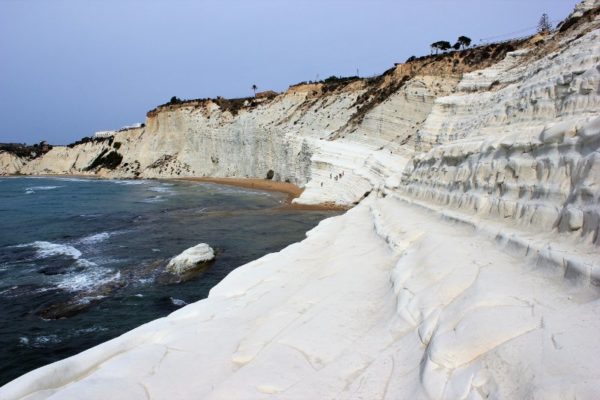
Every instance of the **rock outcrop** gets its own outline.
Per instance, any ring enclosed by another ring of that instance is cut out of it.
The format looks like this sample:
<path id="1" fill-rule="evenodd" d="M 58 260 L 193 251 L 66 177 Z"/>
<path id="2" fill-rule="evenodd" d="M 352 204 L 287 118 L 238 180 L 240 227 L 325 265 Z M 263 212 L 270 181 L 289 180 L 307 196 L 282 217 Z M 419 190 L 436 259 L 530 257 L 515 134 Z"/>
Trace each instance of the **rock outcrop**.
<path id="1" fill-rule="evenodd" d="M 13 175 L 19 173 L 25 163 L 24 159 L 13 154 L 5 151 L 0 151 L 0 176 L 7 175 Z"/>
<path id="2" fill-rule="evenodd" d="M 0 398 L 197 398 L 482 399 L 487 398 L 600 399 L 600 286 L 600 0 L 586 1 L 553 34 L 400 64 L 377 79 L 299 85 L 259 104 L 206 100 L 161 106 L 149 113 L 145 127 L 117 133 L 113 142 L 86 143 L 70 148 L 57 148 L 19 168 L 20 173 L 92 173 L 111 177 L 226 176 L 264 178 L 271 169 L 275 180 L 288 180 L 306 188 L 296 202 L 357 205 L 343 215 L 323 221 L 302 241 L 236 269 L 202 300 L 69 359 L 35 370 L 0 389 Z M 99 154 L 113 149 L 124 156 L 116 167 L 86 170 Z"/>
<path id="3" fill-rule="evenodd" d="M 214 250 L 206 243 L 201 243 L 182 252 L 182 253 L 171 259 L 167 265 L 166 270 L 175 274 L 184 274 L 198 267 L 199 264 L 208 262 L 215 258 Z"/>

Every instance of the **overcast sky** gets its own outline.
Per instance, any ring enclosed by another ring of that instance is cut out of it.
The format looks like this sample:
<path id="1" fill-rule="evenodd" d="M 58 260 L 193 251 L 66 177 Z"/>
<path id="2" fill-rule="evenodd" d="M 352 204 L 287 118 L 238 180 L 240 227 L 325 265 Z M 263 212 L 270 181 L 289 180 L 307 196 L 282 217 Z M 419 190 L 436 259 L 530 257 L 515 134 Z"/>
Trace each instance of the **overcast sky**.
<path id="1" fill-rule="evenodd" d="M 117 129 L 121 126 L 143 121 L 148 110 L 175 95 L 183 99 L 221 96 L 244 97 L 252 94 L 251 86 L 280 91 L 297 82 L 336 75 L 355 75 L 358 68 L 361 76 L 378 74 L 411 56 L 428 54 L 430 43 L 439 40 L 453 41 L 460 35 L 468 35 L 476 43 L 482 38 L 520 36 L 532 31 L 542 13 L 547 12 L 552 20 L 564 19 L 575 5 L 575 0 L 179 0 L 0 0 L 0 142 L 34 142 L 44 139 L 56 144 L 65 144 L 99 130 Z"/>

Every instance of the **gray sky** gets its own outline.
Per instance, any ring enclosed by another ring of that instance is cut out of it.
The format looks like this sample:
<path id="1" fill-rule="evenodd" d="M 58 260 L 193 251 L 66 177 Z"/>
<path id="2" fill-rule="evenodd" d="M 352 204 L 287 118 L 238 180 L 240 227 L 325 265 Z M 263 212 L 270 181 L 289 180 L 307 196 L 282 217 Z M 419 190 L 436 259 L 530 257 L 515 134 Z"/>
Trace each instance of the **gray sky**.
<path id="1" fill-rule="evenodd" d="M 67 143 L 100 130 L 117 129 L 121 126 L 144 121 L 146 111 L 176 95 L 183 99 L 221 96 L 242 97 L 252 95 L 251 85 L 280 91 L 297 82 L 336 75 L 355 75 L 358 67 L 361 76 L 378 74 L 411 56 L 428 54 L 430 43 L 439 40 L 453 41 L 463 33 L 475 40 L 511 33 L 535 26 L 541 14 L 546 11 L 552 20 L 564 19 L 575 5 L 577 0 L 192 0 L 0 0 L 0 142 L 34 142 L 44 139 L 56 144 Z M 518 32 L 512 36 L 521 36 L 529 32 Z"/>

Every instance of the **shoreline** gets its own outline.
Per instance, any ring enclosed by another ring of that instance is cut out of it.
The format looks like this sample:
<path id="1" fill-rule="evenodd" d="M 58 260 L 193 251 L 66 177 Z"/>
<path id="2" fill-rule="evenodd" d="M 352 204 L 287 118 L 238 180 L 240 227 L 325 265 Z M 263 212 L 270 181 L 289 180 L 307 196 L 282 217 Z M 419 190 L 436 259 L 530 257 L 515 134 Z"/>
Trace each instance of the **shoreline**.
<path id="1" fill-rule="evenodd" d="M 274 181 L 265 179 L 245 178 L 222 178 L 200 177 L 179 177 L 175 178 L 163 178 L 167 180 L 173 180 L 197 182 L 212 183 L 234 186 L 269 191 L 280 192 L 288 195 L 288 201 L 291 202 L 291 200 L 300 196 L 304 189 L 301 188 L 291 183 Z"/>
<path id="2" fill-rule="evenodd" d="M 93 174 L 36 174 L 34 175 L 6 175 L 6 177 L 69 177 L 95 179 L 104 179 L 108 180 L 115 179 L 140 180 L 186 181 L 190 182 L 211 183 L 267 191 L 283 193 L 287 195 L 285 202 L 278 208 L 308 211 L 347 211 L 353 207 L 343 206 L 332 203 L 310 204 L 296 204 L 291 202 L 301 195 L 304 190 L 296 185 L 291 183 L 255 178 L 223 178 L 201 177 L 186 177 L 142 178 L 123 178 L 100 176 Z"/>
<path id="3" fill-rule="evenodd" d="M 348 211 L 351 207 L 342 206 L 330 203 L 325 203 L 313 205 L 305 204 L 298 204 L 292 203 L 292 200 L 300 196 L 304 190 L 296 185 L 291 183 L 254 178 L 220 178 L 198 177 L 182 177 L 178 178 L 164 178 L 170 180 L 176 180 L 198 182 L 212 183 L 246 188 L 283 193 L 287 195 L 285 202 L 279 209 L 289 209 L 309 211 Z"/>

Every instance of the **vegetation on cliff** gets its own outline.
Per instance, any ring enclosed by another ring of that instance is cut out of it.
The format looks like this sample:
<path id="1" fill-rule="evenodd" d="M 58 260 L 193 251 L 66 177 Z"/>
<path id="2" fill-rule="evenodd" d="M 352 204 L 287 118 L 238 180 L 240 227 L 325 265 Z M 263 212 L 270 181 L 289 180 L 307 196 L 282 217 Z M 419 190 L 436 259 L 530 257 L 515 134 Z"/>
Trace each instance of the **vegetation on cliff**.
<path id="1" fill-rule="evenodd" d="M 83 138 L 77 141 L 71 143 L 66 146 L 69 148 L 73 148 L 76 146 L 87 143 L 101 143 L 107 141 L 108 141 L 109 145 L 111 145 L 114 139 L 113 137 L 83 137 Z"/>
<path id="2" fill-rule="evenodd" d="M 89 166 L 85 168 L 85 171 L 89 171 L 101 168 L 114 169 L 122 163 L 123 156 L 116 151 L 109 151 L 109 149 L 104 149 L 92 162 Z"/>
<path id="3" fill-rule="evenodd" d="M 51 150 L 53 146 L 48 144 L 44 140 L 38 144 L 31 145 L 16 143 L 0 143 L 0 151 L 2 151 L 13 154 L 18 157 L 23 158 L 30 159 L 34 159 L 39 157 Z"/>

